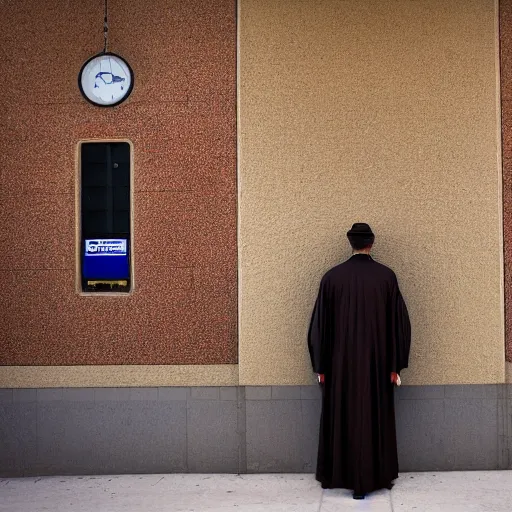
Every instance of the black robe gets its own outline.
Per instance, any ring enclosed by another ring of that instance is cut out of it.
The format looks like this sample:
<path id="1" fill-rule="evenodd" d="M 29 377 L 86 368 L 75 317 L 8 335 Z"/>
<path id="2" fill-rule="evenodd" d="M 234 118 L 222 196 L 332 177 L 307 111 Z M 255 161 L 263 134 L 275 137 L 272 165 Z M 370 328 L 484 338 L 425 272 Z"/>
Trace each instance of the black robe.
<path id="1" fill-rule="evenodd" d="M 318 459 L 316 477 L 324 488 L 346 488 L 362 495 L 381 488 L 390 488 L 392 480 L 398 477 L 398 465 L 394 408 L 394 387 L 391 381 L 391 372 L 398 373 L 408 365 L 411 331 L 408 314 L 394 271 L 363 254 L 358 254 L 326 273 L 322 279 L 309 330 L 308 345 L 314 372 L 325 375 L 323 391 Z"/>

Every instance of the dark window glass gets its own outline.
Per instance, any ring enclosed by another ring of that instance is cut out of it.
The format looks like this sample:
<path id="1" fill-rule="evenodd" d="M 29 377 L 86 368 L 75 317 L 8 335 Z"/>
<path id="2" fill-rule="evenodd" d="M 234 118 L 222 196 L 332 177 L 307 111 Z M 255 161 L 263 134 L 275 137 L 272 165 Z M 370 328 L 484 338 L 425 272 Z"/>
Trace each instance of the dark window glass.
<path id="1" fill-rule="evenodd" d="M 81 271 L 83 291 L 117 291 L 128 292 L 130 288 L 130 232 L 131 228 L 130 175 L 130 144 L 123 142 L 99 142 L 97 143 L 82 143 L 81 148 Z"/>

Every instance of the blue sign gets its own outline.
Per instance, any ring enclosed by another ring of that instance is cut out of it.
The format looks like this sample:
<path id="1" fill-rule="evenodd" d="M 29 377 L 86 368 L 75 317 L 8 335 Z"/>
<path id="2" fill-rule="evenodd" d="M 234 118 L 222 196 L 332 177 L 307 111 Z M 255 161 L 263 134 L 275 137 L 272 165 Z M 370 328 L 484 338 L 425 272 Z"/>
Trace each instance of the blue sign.
<path id="1" fill-rule="evenodd" d="M 118 280 L 123 279 L 128 279 L 130 275 L 128 247 L 128 240 L 124 239 L 86 239 L 83 262 L 83 277 L 86 279 Z"/>

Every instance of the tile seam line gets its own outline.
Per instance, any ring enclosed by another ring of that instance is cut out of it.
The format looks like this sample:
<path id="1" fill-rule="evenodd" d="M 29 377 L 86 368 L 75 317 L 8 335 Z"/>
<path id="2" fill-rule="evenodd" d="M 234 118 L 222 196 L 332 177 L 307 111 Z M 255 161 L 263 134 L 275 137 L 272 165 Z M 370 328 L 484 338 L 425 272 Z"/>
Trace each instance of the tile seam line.
<path id="1" fill-rule="evenodd" d="M 321 489 L 320 501 L 319 505 L 318 510 L 317 512 L 321 512 L 322 510 L 324 494 L 324 489 Z"/>
<path id="2" fill-rule="evenodd" d="M 188 417 L 189 413 L 189 400 L 191 397 L 191 387 L 187 387 L 186 393 L 185 408 L 185 460 L 186 472 L 190 474 L 189 459 L 189 435 L 188 437 L 189 419 Z"/>
<path id="3" fill-rule="evenodd" d="M 498 397 L 498 390 L 496 393 L 496 397 L 492 399 L 496 402 L 496 441 L 495 439 L 496 447 L 496 462 L 495 466 L 496 470 L 501 470 L 502 458 L 500 454 L 501 443 L 500 442 L 500 406 L 502 406 Z M 503 416 L 503 411 L 501 413 Z"/>

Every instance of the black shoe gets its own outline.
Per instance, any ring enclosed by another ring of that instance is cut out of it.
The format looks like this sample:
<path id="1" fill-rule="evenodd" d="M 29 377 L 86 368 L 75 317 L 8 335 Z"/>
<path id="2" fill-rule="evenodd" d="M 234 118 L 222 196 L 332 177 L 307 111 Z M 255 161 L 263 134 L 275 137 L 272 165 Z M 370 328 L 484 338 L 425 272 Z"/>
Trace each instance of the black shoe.
<path id="1" fill-rule="evenodd" d="M 353 497 L 353 499 L 358 500 L 366 499 L 365 498 L 365 494 L 359 494 L 354 492 Z"/>

